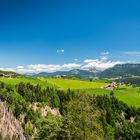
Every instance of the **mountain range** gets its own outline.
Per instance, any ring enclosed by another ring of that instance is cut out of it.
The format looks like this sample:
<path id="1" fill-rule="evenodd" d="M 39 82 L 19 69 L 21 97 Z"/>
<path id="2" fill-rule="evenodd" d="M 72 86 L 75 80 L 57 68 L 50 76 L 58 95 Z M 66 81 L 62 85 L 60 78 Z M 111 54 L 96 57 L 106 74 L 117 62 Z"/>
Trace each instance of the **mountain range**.
<path id="1" fill-rule="evenodd" d="M 96 76 L 95 75 L 95 73 L 85 70 L 75 69 L 68 71 L 58 71 L 51 73 L 43 72 L 33 75 L 33 77 L 57 77 L 62 76 L 73 77 L 84 78 L 88 78 Z"/>
<path id="2" fill-rule="evenodd" d="M 97 73 L 97 76 L 101 78 L 109 78 L 124 77 L 129 77 L 136 76 L 140 76 L 140 64 L 118 64 L 113 67 L 105 70 L 101 72 Z"/>
<path id="3" fill-rule="evenodd" d="M 87 70 L 75 69 L 68 71 L 58 71 L 51 73 L 43 72 L 36 74 L 30 74 L 30 76 L 37 77 L 50 77 L 65 76 L 70 77 L 87 78 L 91 78 L 96 76 L 100 78 L 108 78 L 125 77 L 136 76 L 140 76 L 140 64 L 130 64 L 126 63 L 128 64 L 118 64 L 111 68 L 109 68 L 103 71 L 94 72 L 89 70 L 89 71 Z M 28 75 L 29 77 L 29 74 Z"/>
<path id="4" fill-rule="evenodd" d="M 126 64 L 118 64 L 111 68 L 109 68 L 103 71 L 97 71 L 97 72 L 89 70 L 74 69 L 69 71 L 58 71 L 50 73 L 46 72 L 42 72 L 37 74 L 35 73 L 26 73 L 25 76 L 34 77 L 56 77 L 63 76 L 70 77 L 85 78 L 85 79 L 97 77 L 100 78 L 109 78 L 124 77 L 122 78 L 127 77 L 140 76 L 140 63 L 136 64 L 128 63 Z M 7 75 L 12 75 L 12 77 L 14 77 L 23 76 L 14 72 L 0 71 L 1 76 L 3 74 L 9 76 Z"/>

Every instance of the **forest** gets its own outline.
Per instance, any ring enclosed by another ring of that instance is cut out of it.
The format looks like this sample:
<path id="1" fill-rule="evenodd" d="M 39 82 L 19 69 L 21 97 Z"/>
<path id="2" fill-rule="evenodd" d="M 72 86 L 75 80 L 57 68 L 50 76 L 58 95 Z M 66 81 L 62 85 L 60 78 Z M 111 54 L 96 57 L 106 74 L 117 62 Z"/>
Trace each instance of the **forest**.
<path id="1" fill-rule="evenodd" d="M 21 82 L 13 86 L 0 82 L 0 96 L 1 102 L 6 102 L 7 107 L 11 110 L 16 119 L 20 121 L 23 114 L 24 114 L 23 120 L 21 123 L 25 139 L 30 140 L 30 139 L 39 140 L 132 140 L 136 140 L 140 139 L 140 109 L 133 106 L 129 106 L 116 98 L 113 91 L 110 91 L 110 95 L 90 95 L 79 91 L 76 92 L 70 89 L 66 90 L 60 90 L 49 86 L 45 87 L 45 88 L 38 84 L 25 83 Z M 52 109 L 59 109 L 59 115 L 54 115 L 53 113 L 49 112 L 45 115 L 42 114 L 42 110 L 45 106 L 49 106 Z M 32 105 L 36 103 L 38 107 L 35 111 Z"/>

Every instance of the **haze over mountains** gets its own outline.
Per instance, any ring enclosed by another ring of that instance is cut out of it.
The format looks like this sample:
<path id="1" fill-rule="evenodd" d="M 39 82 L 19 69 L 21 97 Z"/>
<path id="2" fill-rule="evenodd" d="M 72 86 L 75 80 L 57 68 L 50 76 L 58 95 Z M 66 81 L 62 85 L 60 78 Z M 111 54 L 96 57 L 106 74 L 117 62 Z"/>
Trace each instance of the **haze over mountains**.
<path id="1" fill-rule="evenodd" d="M 87 78 L 95 76 L 94 75 L 94 73 L 89 71 L 77 69 L 72 69 L 74 70 L 66 71 L 59 71 L 51 73 L 43 72 L 42 72 L 38 74 L 32 75 L 35 77 L 52 77 L 63 76 L 72 77 Z"/>
<path id="2" fill-rule="evenodd" d="M 113 67 L 105 69 L 105 70 L 100 69 L 100 71 L 98 68 L 94 67 L 87 70 L 79 69 L 75 69 L 63 71 L 47 72 L 33 73 L 27 73 L 23 74 L 26 76 L 37 77 L 55 77 L 64 76 L 69 77 L 86 78 L 96 78 L 94 77 L 103 78 L 112 78 L 121 77 L 125 77 L 140 76 L 140 65 L 138 62 L 137 64 L 131 63 L 128 63 L 124 64 L 118 64 Z M 17 76 L 21 76 L 21 74 L 18 74 L 14 72 L 8 71 L 0 71 L 1 76 L 5 75 L 15 77 Z"/>
<path id="3" fill-rule="evenodd" d="M 74 69 L 69 71 L 57 71 L 52 73 L 42 72 L 37 74 L 33 74 L 32 76 L 37 77 L 55 77 L 59 75 L 64 75 L 69 77 L 73 76 L 77 77 L 88 78 L 98 76 L 100 78 L 112 78 L 122 76 L 122 77 L 129 76 L 140 76 L 140 64 L 118 64 L 114 66 L 115 67 L 109 68 L 108 69 L 101 71 L 103 70 L 96 70 L 96 69 L 94 66 L 93 69 L 85 70 L 78 69 Z"/>

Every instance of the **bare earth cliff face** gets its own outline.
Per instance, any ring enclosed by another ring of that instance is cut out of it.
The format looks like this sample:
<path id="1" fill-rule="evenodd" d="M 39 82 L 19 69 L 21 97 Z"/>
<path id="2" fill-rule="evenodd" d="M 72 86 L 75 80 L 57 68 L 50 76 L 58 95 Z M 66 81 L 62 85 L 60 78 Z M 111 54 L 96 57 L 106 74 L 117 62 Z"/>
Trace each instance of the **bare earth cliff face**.
<path id="1" fill-rule="evenodd" d="M 7 137 L 12 140 L 18 139 L 19 140 L 25 140 L 25 137 L 24 137 L 22 128 L 20 123 L 13 115 L 11 111 L 7 108 L 5 103 L 0 101 L 0 133 L 3 137 L 3 138 Z"/>

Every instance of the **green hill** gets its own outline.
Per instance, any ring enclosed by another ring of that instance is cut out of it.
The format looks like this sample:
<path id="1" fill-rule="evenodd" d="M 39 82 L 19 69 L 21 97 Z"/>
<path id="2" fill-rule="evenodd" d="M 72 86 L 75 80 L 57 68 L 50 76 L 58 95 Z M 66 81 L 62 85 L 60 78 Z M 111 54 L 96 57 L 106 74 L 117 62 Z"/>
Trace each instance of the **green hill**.
<path id="1" fill-rule="evenodd" d="M 119 64 L 111 68 L 104 70 L 104 71 L 97 74 L 100 78 L 109 78 L 124 77 L 129 77 L 136 76 L 140 76 L 140 64 Z"/>
<path id="2" fill-rule="evenodd" d="M 66 71 L 59 71 L 51 73 L 43 72 L 42 72 L 38 74 L 34 75 L 34 77 L 51 77 L 64 76 L 71 77 L 84 78 L 88 78 L 93 77 L 96 75 L 94 73 L 89 71 L 77 69 L 72 69 L 74 70 Z"/>
<path id="3" fill-rule="evenodd" d="M 25 77 L 23 75 L 10 71 L 4 71 L 0 70 L 0 77 L 16 77 L 20 76 L 21 77 Z"/>
<path id="4" fill-rule="evenodd" d="M 0 116 L 1 128 L 0 139 L 12 139 L 27 140 L 31 139 L 36 140 L 74 140 L 84 139 L 91 140 L 113 140 L 118 139 L 131 140 L 140 138 L 140 101 L 140 91 L 139 87 L 126 86 L 124 85 L 112 91 L 101 88 L 100 87 L 108 84 L 108 80 L 96 80 L 92 81 L 82 80 L 75 80 L 63 78 L 42 78 L 20 77 L 21 76 L 14 78 L 0 78 Z M 10 71 L 5 73 L 10 74 Z"/>
<path id="5" fill-rule="evenodd" d="M 104 89 L 93 89 L 92 93 L 87 95 L 87 89 L 83 86 L 86 81 L 81 82 L 81 81 L 76 80 L 76 83 L 72 81 L 65 82 L 66 79 L 59 79 L 64 87 L 67 83 L 69 87 L 75 86 L 75 84 L 81 88 L 81 87 L 85 88 L 85 91 L 65 90 L 59 89 L 54 86 L 49 86 L 44 78 L 40 79 L 12 78 L 13 79 L 5 78 L 1 78 L 2 82 L 0 82 L 0 102 L 1 112 L 0 118 L 2 129 L 1 128 L 0 139 L 13 139 L 26 140 L 30 139 L 37 140 L 53 140 L 57 139 L 63 140 L 67 139 L 72 140 L 84 139 L 91 140 L 120 139 L 120 138 L 129 140 L 130 139 L 139 139 L 140 133 L 140 128 L 138 127 L 140 123 L 140 112 L 139 108 L 129 106 L 122 101 L 125 100 L 129 103 L 130 102 L 134 103 L 138 99 L 139 93 L 133 94 L 134 89 L 126 89 L 118 91 L 106 91 L 109 93 L 105 95 Z M 129 90 L 131 91 L 131 98 L 127 98 Z M 8 116 L 7 120 L 6 122 L 6 118 L 3 124 L 3 118 Z M 13 133 L 14 130 L 17 130 L 18 133 Z M 52 81 L 47 81 L 50 83 Z M 135 89 L 137 93 L 137 89 L 135 88 Z M 6 111 L 6 116 L 4 115 Z M 121 101 L 119 100 L 120 97 Z"/>

